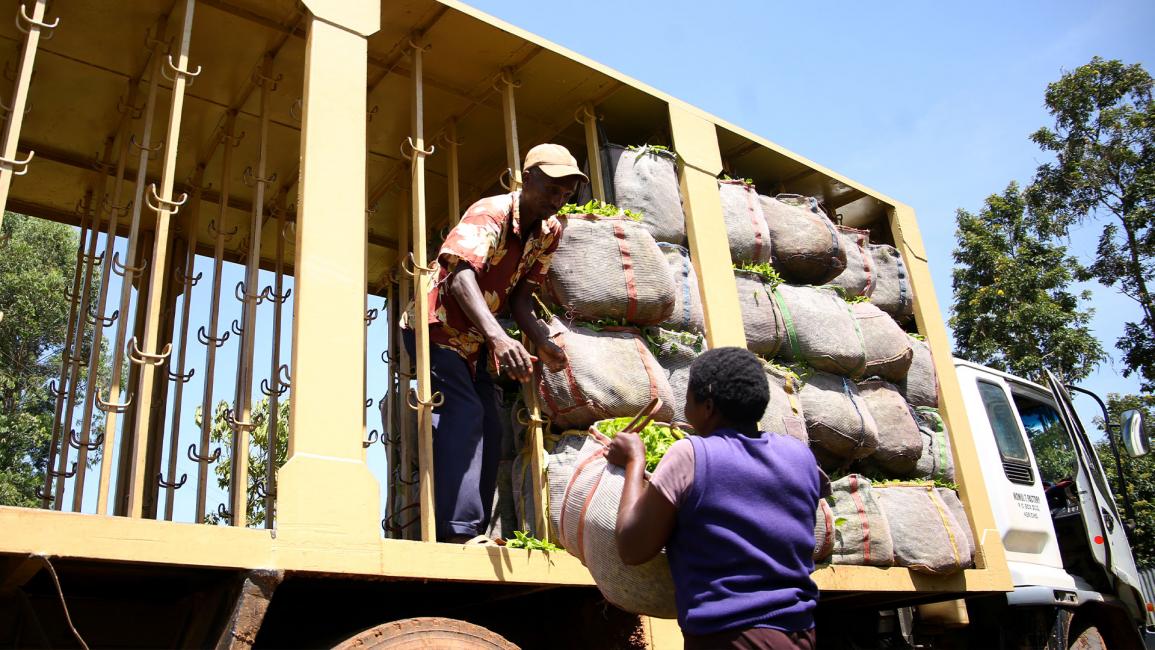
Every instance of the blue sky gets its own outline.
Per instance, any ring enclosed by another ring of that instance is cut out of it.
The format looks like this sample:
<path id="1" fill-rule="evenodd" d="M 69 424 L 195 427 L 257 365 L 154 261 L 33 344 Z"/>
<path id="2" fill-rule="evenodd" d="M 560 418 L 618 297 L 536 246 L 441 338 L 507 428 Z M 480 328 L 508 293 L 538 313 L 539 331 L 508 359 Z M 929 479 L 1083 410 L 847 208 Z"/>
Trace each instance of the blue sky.
<path id="1" fill-rule="evenodd" d="M 1046 156 L 1027 138 L 1034 130 L 1052 123 L 1042 103 L 1046 85 L 1097 55 L 1155 68 L 1155 3 L 1131 0 L 1092 3 L 1065 1 L 934 3 L 903 1 L 877 3 L 687 2 L 613 2 L 593 0 L 576 5 L 515 0 L 471 0 L 476 7 L 591 58 L 763 136 L 795 152 L 914 207 L 931 260 L 937 295 L 946 319 L 950 304 L 955 209 L 979 210 L 986 196 L 1002 190 L 1013 179 L 1025 185 Z M 1113 291 L 1094 284 L 1095 332 L 1111 354 L 1125 320 L 1139 318 L 1136 304 Z M 1098 393 L 1138 391 L 1138 380 L 1121 377 L 1121 364 L 1107 363 L 1084 384 Z M 1099 229 L 1091 226 L 1073 234 L 1072 252 L 1092 254 Z M 1088 416 L 1095 414 L 1081 403 L 1080 411 Z"/>

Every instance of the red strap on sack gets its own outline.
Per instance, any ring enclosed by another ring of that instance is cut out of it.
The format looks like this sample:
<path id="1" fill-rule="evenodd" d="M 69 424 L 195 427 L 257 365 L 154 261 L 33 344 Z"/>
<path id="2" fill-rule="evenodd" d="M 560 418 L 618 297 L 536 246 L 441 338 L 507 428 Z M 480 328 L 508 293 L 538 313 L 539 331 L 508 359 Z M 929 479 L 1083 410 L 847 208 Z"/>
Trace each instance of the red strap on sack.
<path id="1" fill-rule="evenodd" d="M 572 487 L 582 474 L 595 459 L 603 457 L 605 452 L 603 448 L 595 451 L 575 468 L 566 489 L 563 499 L 559 524 L 559 531 L 564 541 L 566 537 L 567 528 L 566 523 L 568 510 L 567 505 Z M 577 556 L 584 562 L 584 540 L 582 539 L 584 531 L 584 515 L 589 505 L 589 501 L 601 480 L 600 475 L 582 507 L 579 517 Z"/>
<path id="2" fill-rule="evenodd" d="M 636 320 L 638 291 L 630 249 L 623 223 L 619 220 L 613 222 L 614 232 L 621 258 L 622 268 L 626 285 L 627 299 L 626 320 L 631 322 Z"/>
<path id="3" fill-rule="evenodd" d="M 864 563 L 869 563 L 871 557 L 870 546 L 870 528 L 868 519 L 866 515 L 865 503 L 858 488 L 858 484 L 857 475 L 852 474 L 849 476 L 850 482 L 851 494 L 855 504 L 860 520 L 863 532 L 863 549 Z"/>

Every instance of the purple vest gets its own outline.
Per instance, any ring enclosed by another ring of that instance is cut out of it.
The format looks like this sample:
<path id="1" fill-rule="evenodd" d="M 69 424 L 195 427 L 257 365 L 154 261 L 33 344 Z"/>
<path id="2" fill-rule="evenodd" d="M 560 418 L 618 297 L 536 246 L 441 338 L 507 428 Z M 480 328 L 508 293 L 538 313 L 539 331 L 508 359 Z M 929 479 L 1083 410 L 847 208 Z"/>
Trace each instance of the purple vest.
<path id="1" fill-rule="evenodd" d="M 755 439 L 730 430 L 720 430 L 707 437 L 690 436 L 695 456 L 695 480 L 677 511 L 676 526 L 666 546 L 673 579 L 680 626 L 687 633 L 697 635 L 754 627 L 769 627 L 789 632 L 806 630 L 814 627 L 813 612 L 817 605 L 818 589 L 812 580 L 815 514 L 820 493 L 820 481 L 815 459 L 806 445 L 787 435 L 765 434 Z"/>

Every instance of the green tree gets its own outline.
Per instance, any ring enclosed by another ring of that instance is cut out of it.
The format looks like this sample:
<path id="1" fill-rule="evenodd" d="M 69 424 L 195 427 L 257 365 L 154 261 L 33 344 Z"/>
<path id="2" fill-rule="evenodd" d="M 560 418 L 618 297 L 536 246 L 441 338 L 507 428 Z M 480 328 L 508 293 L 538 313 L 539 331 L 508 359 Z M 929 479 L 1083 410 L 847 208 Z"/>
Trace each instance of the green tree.
<path id="1" fill-rule="evenodd" d="M 1042 149 L 1055 154 L 1055 160 L 1041 165 L 1027 194 L 1034 211 L 1046 216 L 1055 232 L 1067 233 L 1073 225 L 1091 221 L 1102 225 L 1095 256 L 1082 279 L 1095 278 L 1108 287 L 1114 287 L 1140 305 L 1141 320 L 1127 323 L 1115 346 L 1124 354 L 1124 376 L 1140 375 L 1145 391 L 1155 390 L 1155 305 L 1151 291 L 1155 273 L 1155 104 L 1152 100 L 1153 78 L 1140 66 L 1094 57 L 1091 62 L 1065 74 L 1046 89 L 1045 104 L 1055 120 L 1054 128 L 1040 128 L 1031 137 Z"/>
<path id="2" fill-rule="evenodd" d="M 10 212 L 5 214 L 0 236 L 0 306 L 4 313 L 0 325 L 0 504 L 32 507 L 40 504 L 35 489 L 43 484 L 55 409 L 55 399 L 49 389 L 49 382 L 57 378 L 66 337 L 70 304 L 65 292 L 71 290 L 78 250 L 77 231 L 67 226 Z M 89 328 L 76 352 L 82 360 L 81 375 L 86 374 L 92 335 Z M 98 276 L 92 291 L 100 291 Z M 83 397 L 85 388 L 81 385 L 77 390 Z"/>
<path id="3" fill-rule="evenodd" d="M 249 470 L 246 496 L 248 526 L 263 526 L 266 516 L 265 502 L 258 491 L 258 485 L 264 486 L 268 459 L 269 402 L 267 398 L 253 404 L 250 421 L 256 424 L 249 434 Z M 232 430 L 227 419 L 231 404 L 222 400 L 216 404 L 210 437 L 214 447 L 219 445 L 222 450 L 221 458 L 214 468 L 218 487 L 227 493 L 232 483 L 231 464 L 233 450 L 232 441 Z M 287 455 L 288 439 L 289 401 L 279 401 L 275 464 L 278 469 L 284 464 Z M 210 512 L 206 517 L 206 523 L 222 524 L 227 522 L 216 512 Z M 201 410 L 198 406 L 194 417 L 197 427 L 201 425 Z"/>
<path id="4" fill-rule="evenodd" d="M 1090 298 L 1089 292 L 1073 293 L 1068 290 L 1079 265 L 1047 230 L 1047 224 L 1026 208 L 1023 192 L 1012 181 L 1002 194 L 990 195 L 977 215 L 960 209 L 957 213 L 956 247 L 953 254 L 956 265 L 952 273 L 954 297 L 950 322 L 956 341 L 955 355 L 1037 381 L 1046 367 L 1069 382 L 1085 378 L 1106 356 L 1088 326 L 1093 309 L 1080 309 L 1081 303 Z"/>
<path id="5" fill-rule="evenodd" d="M 1115 440 L 1119 447 L 1124 475 L 1135 516 L 1135 529 L 1130 538 L 1139 568 L 1155 567 L 1155 453 L 1139 458 L 1132 458 L 1124 451 L 1116 433 Z M 1112 423 L 1118 423 L 1122 412 L 1129 409 L 1142 410 L 1148 431 L 1155 425 L 1155 396 L 1145 395 L 1124 395 L 1109 393 L 1107 401 L 1108 412 Z M 1113 490 L 1116 503 L 1122 516 L 1126 517 L 1117 468 L 1108 441 L 1097 442 L 1096 450 Z M 1100 430 L 1104 429 L 1102 419 L 1095 418 Z"/>

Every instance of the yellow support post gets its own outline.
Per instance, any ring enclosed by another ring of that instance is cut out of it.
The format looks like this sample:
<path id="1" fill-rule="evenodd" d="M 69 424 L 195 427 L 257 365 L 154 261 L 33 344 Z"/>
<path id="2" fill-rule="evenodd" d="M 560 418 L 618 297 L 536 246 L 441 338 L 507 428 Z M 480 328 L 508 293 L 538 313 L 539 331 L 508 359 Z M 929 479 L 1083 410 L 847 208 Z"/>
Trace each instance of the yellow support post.
<path id="1" fill-rule="evenodd" d="M 698 280 L 706 325 L 706 338 L 710 348 L 726 346 L 746 347 L 745 339 L 725 224 L 723 219 L 717 181 L 722 165 L 715 124 L 682 104 L 672 101 L 669 106 L 672 137 L 681 162 L 680 182 L 686 215 L 687 237 Z"/>
<path id="2" fill-rule="evenodd" d="M 333 553 L 356 557 L 379 548 L 378 485 L 363 459 L 361 432 L 363 380 L 359 373 L 349 372 L 364 363 L 364 298 L 366 282 L 365 234 L 366 230 L 366 157 L 348 153 L 366 150 L 366 85 L 368 58 L 367 36 L 379 30 L 380 4 L 377 0 L 304 0 L 312 14 L 307 19 L 300 176 L 295 254 L 295 303 L 293 327 L 292 392 L 288 461 L 280 470 L 277 491 L 277 539 L 296 548 L 323 543 Z"/>
<path id="3" fill-rule="evenodd" d="M 432 410 L 436 400 L 445 398 L 431 393 L 428 320 L 430 276 L 437 269 L 437 265 L 428 266 L 427 251 L 425 178 L 425 157 L 433 152 L 425 149 L 423 112 L 424 104 L 422 72 L 424 45 L 417 36 L 411 41 L 413 61 L 412 77 L 414 85 L 411 124 L 413 134 L 409 141 L 411 152 L 411 186 L 412 250 L 410 257 L 414 282 L 414 312 L 416 316 L 410 324 L 415 334 L 417 404 L 410 404 L 417 412 L 420 520 L 421 541 L 436 541 L 436 528 L 434 490 L 434 457 L 432 422 Z"/>
<path id="4" fill-rule="evenodd" d="M 520 189 L 522 182 L 514 90 L 521 85 L 514 80 L 513 70 L 509 68 L 503 68 L 499 74 L 495 85 L 501 93 L 502 107 L 503 112 L 509 180 L 508 189 L 512 191 Z"/>
<path id="5" fill-rule="evenodd" d="M 587 158 L 590 175 L 590 182 L 593 198 L 604 203 L 606 199 L 597 130 L 597 117 L 592 104 L 586 103 L 579 108 L 577 121 L 583 124 L 584 128 L 587 150 Z"/>
<path id="6" fill-rule="evenodd" d="M 13 176 L 25 174 L 35 152 L 30 151 L 23 161 L 16 158 L 18 147 L 34 65 L 42 30 L 52 30 L 58 25 L 59 19 L 47 24 L 44 19 L 48 0 L 35 0 L 32 16 L 28 16 L 24 3 L 18 3 L 16 25 L 25 35 L 20 61 L 16 76 L 11 104 L 4 107 L 9 115 L 3 134 L 3 142 L 0 146 L 0 226 L 2 226 L 4 213 Z"/>
<path id="7" fill-rule="evenodd" d="M 460 203 L 460 186 L 458 148 L 461 144 L 458 139 L 456 117 L 449 121 L 444 139 L 448 149 L 448 171 L 447 175 L 448 191 L 448 216 L 450 229 L 458 223 L 462 215 Z"/>

